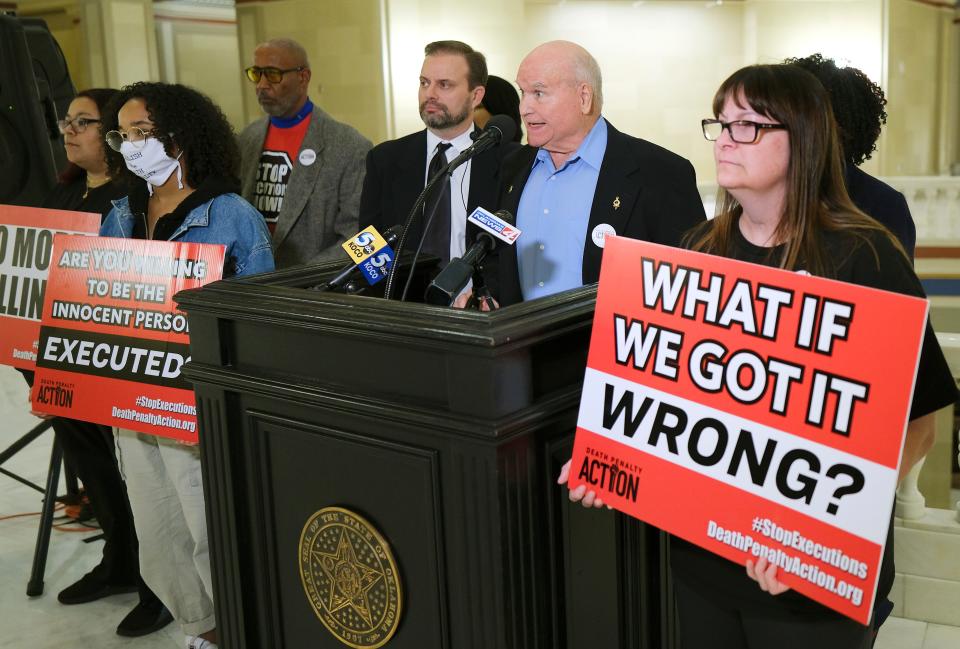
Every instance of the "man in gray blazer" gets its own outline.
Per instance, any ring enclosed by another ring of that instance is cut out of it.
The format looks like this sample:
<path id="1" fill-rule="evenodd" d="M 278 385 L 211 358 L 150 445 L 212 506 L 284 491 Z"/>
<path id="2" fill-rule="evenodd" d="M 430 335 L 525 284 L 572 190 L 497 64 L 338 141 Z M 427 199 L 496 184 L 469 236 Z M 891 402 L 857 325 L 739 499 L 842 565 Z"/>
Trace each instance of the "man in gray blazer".
<path id="1" fill-rule="evenodd" d="M 248 126 L 240 135 L 242 195 L 262 212 L 272 235 L 276 268 L 340 259 L 344 254 L 339 245 L 358 231 L 359 202 L 365 170 L 365 156 L 372 144 L 356 130 L 333 119 L 310 101 L 307 93 L 311 72 L 304 47 L 289 39 L 274 39 L 258 46 L 254 53 L 254 65 L 245 70 L 246 76 L 255 83 L 258 101 L 267 115 Z"/>

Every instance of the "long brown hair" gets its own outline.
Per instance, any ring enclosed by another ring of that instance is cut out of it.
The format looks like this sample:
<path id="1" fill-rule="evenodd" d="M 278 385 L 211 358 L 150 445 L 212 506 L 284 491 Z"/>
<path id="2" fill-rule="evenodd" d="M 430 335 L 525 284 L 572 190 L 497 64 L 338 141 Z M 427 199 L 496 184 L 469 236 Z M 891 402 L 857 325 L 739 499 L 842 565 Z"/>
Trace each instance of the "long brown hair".
<path id="1" fill-rule="evenodd" d="M 819 81 L 810 73 L 794 64 L 748 66 L 736 71 L 720 86 L 713 100 L 713 113 L 717 117 L 730 97 L 742 108 L 744 102 L 752 110 L 788 127 L 790 157 L 787 172 L 784 207 L 774 238 L 784 244 L 781 258 L 771 260 L 781 268 L 794 269 L 800 262 L 809 273 L 824 276 L 833 276 L 837 262 L 824 254 L 820 233 L 826 231 L 843 231 L 860 239 L 869 245 L 868 232 L 885 232 L 901 252 L 901 245 L 877 222 L 857 209 L 848 196 L 845 185 L 845 169 L 841 156 L 836 125 L 828 95 Z M 743 210 L 739 202 L 724 189 L 719 188 L 717 204 L 717 215 L 708 228 L 699 231 L 689 243 L 691 249 L 725 256 L 730 255 L 734 232 Z"/>

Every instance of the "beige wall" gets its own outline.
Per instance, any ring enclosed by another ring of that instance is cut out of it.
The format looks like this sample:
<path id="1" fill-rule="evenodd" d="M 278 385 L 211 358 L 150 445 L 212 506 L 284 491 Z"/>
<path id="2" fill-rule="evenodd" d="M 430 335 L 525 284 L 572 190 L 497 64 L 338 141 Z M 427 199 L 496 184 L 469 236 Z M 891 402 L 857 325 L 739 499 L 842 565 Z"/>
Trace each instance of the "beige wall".
<path id="1" fill-rule="evenodd" d="M 952 24 L 956 12 L 909 0 L 749 0 L 718 5 L 690 1 L 561 0 L 390 0 L 238 0 L 234 26 L 167 24 L 161 13 L 174 2 L 155 3 L 160 39 L 151 52 L 152 19 L 142 16 L 148 0 L 25 0 L 24 5 L 44 14 L 62 44 L 78 86 L 109 80 L 160 78 L 198 85 L 217 99 L 237 129 L 261 115 L 251 84 L 243 81 L 239 70 L 250 64 L 254 45 L 273 36 L 297 38 L 307 49 L 315 73 L 310 96 L 337 119 L 352 124 L 375 143 L 423 128 L 417 113 L 417 81 L 425 43 L 449 37 L 466 41 L 486 54 L 491 72 L 512 80 L 522 56 L 538 43 L 560 37 L 580 42 L 595 54 L 604 72 L 605 115 L 621 130 L 649 139 L 692 159 L 701 181 L 714 179 L 711 149 L 699 134 L 698 121 L 709 113 L 712 94 L 723 79 L 740 66 L 817 52 L 863 69 L 887 90 L 889 123 L 867 171 L 884 175 L 944 174 L 960 157 L 960 25 Z M 138 51 L 116 62 L 111 52 Z"/>
<path id="2" fill-rule="evenodd" d="M 886 175 L 927 175 L 949 172 L 950 163 L 956 161 L 955 136 L 951 138 L 957 117 L 956 90 L 958 69 L 956 59 L 957 25 L 951 23 L 955 12 L 907 0 L 889 0 L 888 82 L 888 121 L 886 149 L 881 172 Z M 954 141 L 954 146 L 941 148 L 940 141 Z"/>

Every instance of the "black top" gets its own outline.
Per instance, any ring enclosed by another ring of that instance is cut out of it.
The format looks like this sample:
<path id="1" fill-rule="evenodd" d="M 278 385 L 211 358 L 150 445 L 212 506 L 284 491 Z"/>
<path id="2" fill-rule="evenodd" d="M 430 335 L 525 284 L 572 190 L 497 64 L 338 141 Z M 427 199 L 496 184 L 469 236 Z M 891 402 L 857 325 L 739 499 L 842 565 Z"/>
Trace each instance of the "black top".
<path id="1" fill-rule="evenodd" d="M 835 616 L 839 614 L 794 591 L 774 597 L 762 591 L 756 583 L 748 578 L 742 566 L 673 536 L 671 547 L 673 573 L 685 582 L 699 586 L 700 591 L 728 602 L 738 602 L 770 616 Z M 894 246 L 888 237 L 880 232 L 867 232 L 867 241 L 847 233 L 827 232 L 822 234 L 824 246 L 837 265 L 830 278 L 855 284 L 925 298 L 922 287 L 909 262 Z M 910 416 L 913 420 L 954 403 L 958 397 L 954 380 L 928 320 L 922 347 Z M 753 245 L 742 236 L 738 227 L 734 227 L 730 258 L 774 267 L 780 258 L 782 247 L 766 248 Z M 893 544 L 892 510 L 876 594 L 877 602 L 888 596 L 894 579 Z"/>
<path id="2" fill-rule="evenodd" d="M 848 194 L 856 207 L 888 228 L 900 242 L 911 258 L 913 258 L 916 241 L 916 228 L 904 195 L 889 185 L 853 166 L 848 164 L 846 171 L 846 182 Z"/>
<path id="3" fill-rule="evenodd" d="M 111 201 L 119 199 L 126 195 L 126 189 L 122 184 L 112 181 L 98 187 L 90 189 L 85 198 L 83 193 L 87 191 L 85 174 L 77 179 L 68 183 L 58 183 L 51 191 L 41 206 L 45 208 L 95 213 L 101 213 L 101 224 L 113 207 Z"/>

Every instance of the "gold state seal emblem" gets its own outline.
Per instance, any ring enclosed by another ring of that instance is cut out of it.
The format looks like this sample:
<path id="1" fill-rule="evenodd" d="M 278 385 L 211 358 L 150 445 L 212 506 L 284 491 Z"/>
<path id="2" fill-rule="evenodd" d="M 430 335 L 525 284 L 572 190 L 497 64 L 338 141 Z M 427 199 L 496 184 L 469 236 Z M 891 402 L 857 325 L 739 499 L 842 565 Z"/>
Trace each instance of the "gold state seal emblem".
<path id="1" fill-rule="evenodd" d="M 351 511 L 336 506 L 317 511 L 306 523 L 301 534 L 299 546 L 300 576 L 307 597 L 320 621 L 341 642 L 357 649 L 372 649 L 383 646 L 396 632 L 401 612 L 401 591 L 397 567 L 387 542 L 369 522 Z"/>

